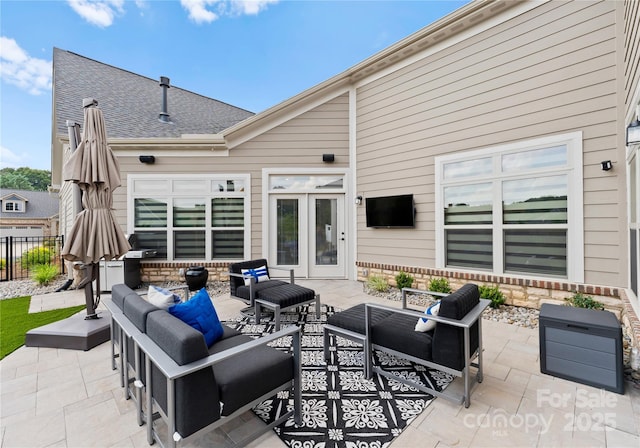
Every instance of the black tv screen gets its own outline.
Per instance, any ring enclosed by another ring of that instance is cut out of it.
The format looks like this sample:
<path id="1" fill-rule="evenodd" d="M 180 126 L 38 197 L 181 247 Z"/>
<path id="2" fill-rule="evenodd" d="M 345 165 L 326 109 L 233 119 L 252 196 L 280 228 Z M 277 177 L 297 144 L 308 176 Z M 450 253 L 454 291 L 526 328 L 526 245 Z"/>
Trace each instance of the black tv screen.
<path id="1" fill-rule="evenodd" d="M 412 194 L 403 195 L 380 197 L 366 198 L 366 226 L 377 228 L 407 228 L 414 227 L 415 223 L 415 208 Z"/>

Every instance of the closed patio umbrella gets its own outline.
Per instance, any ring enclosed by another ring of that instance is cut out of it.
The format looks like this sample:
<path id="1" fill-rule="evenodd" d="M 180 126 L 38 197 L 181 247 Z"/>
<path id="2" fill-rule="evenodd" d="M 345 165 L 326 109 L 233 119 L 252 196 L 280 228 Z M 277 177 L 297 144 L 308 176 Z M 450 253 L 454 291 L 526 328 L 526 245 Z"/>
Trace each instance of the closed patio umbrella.
<path id="1" fill-rule="evenodd" d="M 84 286 L 87 306 L 87 318 L 97 318 L 95 310 L 99 301 L 100 285 L 98 263 L 101 259 L 110 260 L 124 255 L 130 248 L 128 241 L 115 219 L 112 208 L 113 190 L 121 185 L 121 181 L 118 162 L 107 142 L 106 130 L 102 111 L 97 107 L 97 100 L 86 98 L 83 102 L 84 110 L 84 124 L 79 145 L 65 164 L 63 170 L 64 179 L 76 183 L 81 191 L 83 210 L 77 214 L 62 251 L 63 258 L 69 261 L 80 262 L 85 274 L 78 287 Z M 93 298 L 92 281 L 96 280 L 96 299 Z"/>

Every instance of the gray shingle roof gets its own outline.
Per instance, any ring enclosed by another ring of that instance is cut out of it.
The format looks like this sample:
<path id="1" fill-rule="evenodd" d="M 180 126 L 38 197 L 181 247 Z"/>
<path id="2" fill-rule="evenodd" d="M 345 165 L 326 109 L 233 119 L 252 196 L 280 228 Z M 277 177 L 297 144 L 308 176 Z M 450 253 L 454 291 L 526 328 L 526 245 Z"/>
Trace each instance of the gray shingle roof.
<path id="1" fill-rule="evenodd" d="M 40 191 L 19 190 L 7 189 L 0 189 L 0 202 L 5 199 L 15 199 L 19 200 L 26 199 L 25 213 L 4 213 L 4 207 L 0 207 L 0 217 L 16 219 L 25 218 L 49 218 L 58 214 L 59 200 L 58 194 Z"/>
<path id="2" fill-rule="evenodd" d="M 97 99 L 104 114 L 108 138 L 175 138 L 185 134 L 215 134 L 255 114 L 237 107 L 172 86 L 168 89 L 167 96 L 168 111 L 172 124 L 162 123 L 158 117 L 162 107 L 162 89 L 159 85 L 160 74 L 157 80 L 152 79 L 93 60 L 65 50 L 53 48 L 53 96 L 55 119 L 57 134 L 67 134 L 66 120 L 71 120 L 83 125 L 83 114 L 82 99 L 87 98 Z M 170 78 L 170 74 L 162 74 Z"/>

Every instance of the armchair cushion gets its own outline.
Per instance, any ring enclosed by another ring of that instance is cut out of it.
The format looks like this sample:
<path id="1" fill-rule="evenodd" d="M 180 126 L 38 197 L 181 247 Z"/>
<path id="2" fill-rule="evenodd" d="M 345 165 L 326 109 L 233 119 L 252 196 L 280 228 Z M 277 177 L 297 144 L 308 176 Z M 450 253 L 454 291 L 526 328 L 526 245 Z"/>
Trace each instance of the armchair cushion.
<path id="1" fill-rule="evenodd" d="M 464 368 L 464 332 L 462 328 L 444 324 L 437 323 L 433 337 L 433 360 L 437 363 L 458 370 Z M 479 291 L 477 285 L 471 283 L 467 283 L 453 293 L 441 299 L 441 304 L 438 316 L 459 320 L 464 318 L 480 301 Z M 479 336 L 478 321 L 469 329 L 470 339 L 470 354 L 479 348 Z"/>
<path id="2" fill-rule="evenodd" d="M 242 269 L 255 269 L 263 266 L 267 266 L 267 275 L 269 276 L 268 268 L 268 264 L 266 259 L 256 259 L 258 260 L 241 261 L 243 262 L 231 263 L 229 266 L 229 272 L 236 274 L 242 274 Z M 229 276 L 230 284 L 230 292 L 232 296 L 236 296 L 241 297 L 241 296 L 237 294 L 237 288 L 242 286 L 246 286 L 243 278 L 234 276 Z"/>
<path id="3" fill-rule="evenodd" d="M 224 331 L 210 298 L 205 288 L 201 288 L 189 301 L 172 306 L 168 308 L 168 312 L 194 328 L 200 331 L 204 336 L 207 346 L 211 346 L 216 341 L 222 337 Z"/>
<path id="4" fill-rule="evenodd" d="M 415 323 L 415 317 L 397 313 L 391 313 L 381 321 L 374 324 L 371 328 L 371 339 L 374 344 L 383 346 L 401 353 L 407 354 L 428 361 L 432 361 L 432 350 L 433 332 L 418 332 L 414 331 Z"/>

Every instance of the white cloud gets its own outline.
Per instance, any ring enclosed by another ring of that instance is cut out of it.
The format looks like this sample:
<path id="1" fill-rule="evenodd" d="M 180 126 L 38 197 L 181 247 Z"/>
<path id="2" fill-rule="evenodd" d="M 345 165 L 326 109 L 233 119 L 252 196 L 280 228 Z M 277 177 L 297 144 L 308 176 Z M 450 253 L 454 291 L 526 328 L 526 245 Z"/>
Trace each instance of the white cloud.
<path id="1" fill-rule="evenodd" d="M 25 162 L 25 158 L 17 155 L 7 148 L 3 146 L 0 146 L 0 168 L 17 168 L 28 165 Z"/>
<path id="2" fill-rule="evenodd" d="M 67 0 L 68 3 L 75 12 L 88 22 L 99 27 L 107 27 L 112 25 L 115 17 L 120 14 L 124 13 L 123 4 L 124 6 L 124 0 Z"/>
<path id="3" fill-rule="evenodd" d="M 189 19 L 197 23 L 210 23 L 216 20 L 221 16 L 256 15 L 260 12 L 266 9 L 269 4 L 276 4 L 280 0 L 181 0 L 182 7 L 189 12 Z"/>
<path id="4" fill-rule="evenodd" d="M 51 89 L 52 83 L 52 63 L 45 60 L 31 57 L 17 44 L 15 40 L 2 36 L 0 39 L 0 75 L 3 81 L 16 86 L 24 90 L 33 95 L 39 95 Z"/>

